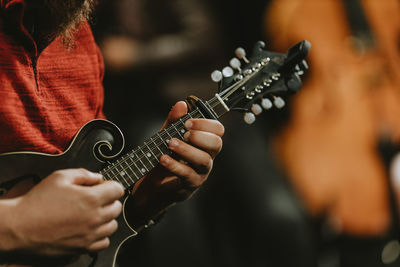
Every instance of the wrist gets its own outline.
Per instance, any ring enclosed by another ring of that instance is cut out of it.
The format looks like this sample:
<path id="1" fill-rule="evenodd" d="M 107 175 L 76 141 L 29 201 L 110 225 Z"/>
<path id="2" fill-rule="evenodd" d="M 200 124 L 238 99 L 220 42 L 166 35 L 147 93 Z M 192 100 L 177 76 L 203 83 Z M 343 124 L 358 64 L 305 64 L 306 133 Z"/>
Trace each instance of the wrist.
<path id="1" fill-rule="evenodd" d="M 8 252 L 20 249 L 18 236 L 17 223 L 14 222 L 17 216 L 16 208 L 21 198 L 14 198 L 10 199 L 0 200 L 0 212 L 1 216 L 0 225 L 0 252 Z"/>

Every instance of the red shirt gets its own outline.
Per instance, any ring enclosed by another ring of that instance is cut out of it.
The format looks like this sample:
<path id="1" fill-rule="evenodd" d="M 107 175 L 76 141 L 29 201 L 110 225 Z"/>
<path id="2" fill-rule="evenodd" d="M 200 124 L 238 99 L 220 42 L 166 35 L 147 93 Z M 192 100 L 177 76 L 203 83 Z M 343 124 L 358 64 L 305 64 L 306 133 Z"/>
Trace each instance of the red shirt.
<path id="1" fill-rule="evenodd" d="M 102 118 L 103 94 L 102 80 L 104 68 L 103 61 L 88 24 L 83 24 L 76 33 L 74 48 L 66 49 L 59 38 L 53 41 L 38 55 L 37 46 L 22 24 L 24 5 L 24 0 L 1 0 L 0 19 L 0 152 L 21 151 L 34 151 L 48 153 L 59 153 L 66 149 L 70 141 L 78 130 L 87 122 L 96 118 Z"/>

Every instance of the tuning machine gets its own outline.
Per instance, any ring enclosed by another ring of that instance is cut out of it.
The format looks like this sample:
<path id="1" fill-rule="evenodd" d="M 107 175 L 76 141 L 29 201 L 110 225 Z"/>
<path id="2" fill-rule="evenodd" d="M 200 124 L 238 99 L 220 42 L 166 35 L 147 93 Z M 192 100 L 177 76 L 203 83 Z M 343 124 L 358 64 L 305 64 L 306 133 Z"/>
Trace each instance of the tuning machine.
<path id="1" fill-rule="evenodd" d="M 211 73 L 211 77 L 212 81 L 217 82 L 215 83 L 221 82 L 224 77 L 227 78 L 232 77 L 234 73 L 234 71 L 230 66 L 226 66 L 228 67 L 223 68 L 222 72 L 218 70 L 216 70 Z"/>
<path id="2" fill-rule="evenodd" d="M 253 104 L 251 108 L 252 113 L 256 114 L 254 115 L 260 115 L 258 114 L 262 113 L 263 109 L 262 108 L 259 104 Z"/>
<path id="3" fill-rule="evenodd" d="M 285 106 L 285 102 L 281 97 L 277 96 L 278 97 L 274 96 L 274 104 L 276 108 L 280 109 L 284 107 Z"/>
<path id="4" fill-rule="evenodd" d="M 248 124 L 250 125 L 251 124 L 255 122 L 256 118 L 254 113 L 250 112 L 246 112 L 245 114 L 244 112 L 244 121 Z"/>
<path id="5" fill-rule="evenodd" d="M 239 59 L 235 57 L 231 59 L 230 62 L 230 66 L 234 69 L 238 70 L 239 72 L 243 71 L 241 69 L 241 63 Z"/>
<path id="6" fill-rule="evenodd" d="M 251 62 L 247 59 L 246 55 L 246 51 L 242 48 L 240 47 L 235 50 L 235 54 L 237 57 L 232 58 L 229 63 L 230 66 L 227 66 L 221 70 L 223 71 L 216 70 L 211 73 L 211 77 L 212 81 L 217 82 L 221 82 L 224 77 L 227 78 L 232 77 L 234 74 L 234 70 L 236 70 L 239 72 L 238 77 L 242 77 L 241 72 L 242 72 L 240 59 L 241 59 L 248 64 Z"/>
<path id="7" fill-rule="evenodd" d="M 235 55 L 240 59 L 244 60 L 247 64 L 251 62 L 247 59 L 246 55 L 246 53 L 245 49 L 241 48 L 243 47 L 238 47 L 235 51 Z"/>
<path id="8" fill-rule="evenodd" d="M 309 69 L 307 62 L 305 60 L 301 60 L 303 61 L 298 64 L 297 64 L 295 68 L 296 74 L 300 76 L 304 75 L 306 70 L 308 70 L 308 67 Z"/>
<path id="9" fill-rule="evenodd" d="M 223 75 L 221 71 L 217 70 L 216 70 L 211 73 L 211 77 L 212 81 L 216 82 L 217 83 L 221 81 L 222 81 L 223 77 Z"/>
<path id="10" fill-rule="evenodd" d="M 256 115 L 259 115 L 263 111 L 262 107 L 258 104 L 253 104 L 251 107 L 251 112 L 248 112 L 244 113 L 244 121 L 248 124 L 250 124 L 254 123 L 256 119 Z"/>
<path id="11" fill-rule="evenodd" d="M 228 66 L 224 68 L 223 69 L 222 71 L 223 77 L 227 78 L 232 77 L 234 73 L 233 69 L 229 66 Z"/>
<path id="12" fill-rule="evenodd" d="M 261 106 L 266 110 L 268 110 L 272 108 L 273 106 L 273 104 L 271 100 L 267 98 L 263 98 L 261 101 Z"/>

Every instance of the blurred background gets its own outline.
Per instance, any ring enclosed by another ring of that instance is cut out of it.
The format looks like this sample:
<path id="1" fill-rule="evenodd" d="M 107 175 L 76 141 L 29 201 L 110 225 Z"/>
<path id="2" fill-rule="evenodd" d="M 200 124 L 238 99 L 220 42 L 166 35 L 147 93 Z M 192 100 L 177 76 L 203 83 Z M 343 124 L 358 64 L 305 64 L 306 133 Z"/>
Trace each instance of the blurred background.
<path id="1" fill-rule="evenodd" d="M 92 24 L 95 36 L 104 55 L 106 70 L 104 81 L 106 98 L 105 111 L 108 118 L 118 124 L 125 134 L 129 147 L 137 146 L 159 129 L 173 104 L 193 94 L 207 101 L 216 93 L 217 85 L 210 80 L 210 73 L 227 65 L 238 45 L 250 51 L 257 40 L 265 40 L 268 50 L 283 52 L 304 38 L 312 43 L 312 47 L 307 60 L 310 67 L 300 92 L 286 99 L 287 107 L 263 112 L 252 125 L 244 124 L 242 114 L 230 113 L 221 119 L 226 128 L 223 150 L 216 160 L 213 171 L 205 185 L 189 200 L 173 207 L 158 224 L 131 240 L 119 259 L 119 267 L 130 266 L 156 267 L 161 266 L 206 266 L 339 267 L 400 266 L 399 224 L 400 176 L 400 14 L 400 1 L 395 0 L 154 0 L 101 0 Z"/>

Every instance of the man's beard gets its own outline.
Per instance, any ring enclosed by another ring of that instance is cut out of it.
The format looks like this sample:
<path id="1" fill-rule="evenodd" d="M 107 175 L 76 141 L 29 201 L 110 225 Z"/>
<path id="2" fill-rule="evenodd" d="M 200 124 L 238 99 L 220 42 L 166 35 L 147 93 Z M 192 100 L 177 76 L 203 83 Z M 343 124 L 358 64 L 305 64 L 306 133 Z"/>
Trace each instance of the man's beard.
<path id="1" fill-rule="evenodd" d="M 73 44 L 73 37 L 75 32 L 80 25 L 85 21 L 90 19 L 90 16 L 98 0 L 44 0 L 45 7 L 47 8 L 53 21 L 56 26 L 54 30 L 55 34 L 61 37 L 64 44 L 69 47 Z"/>

